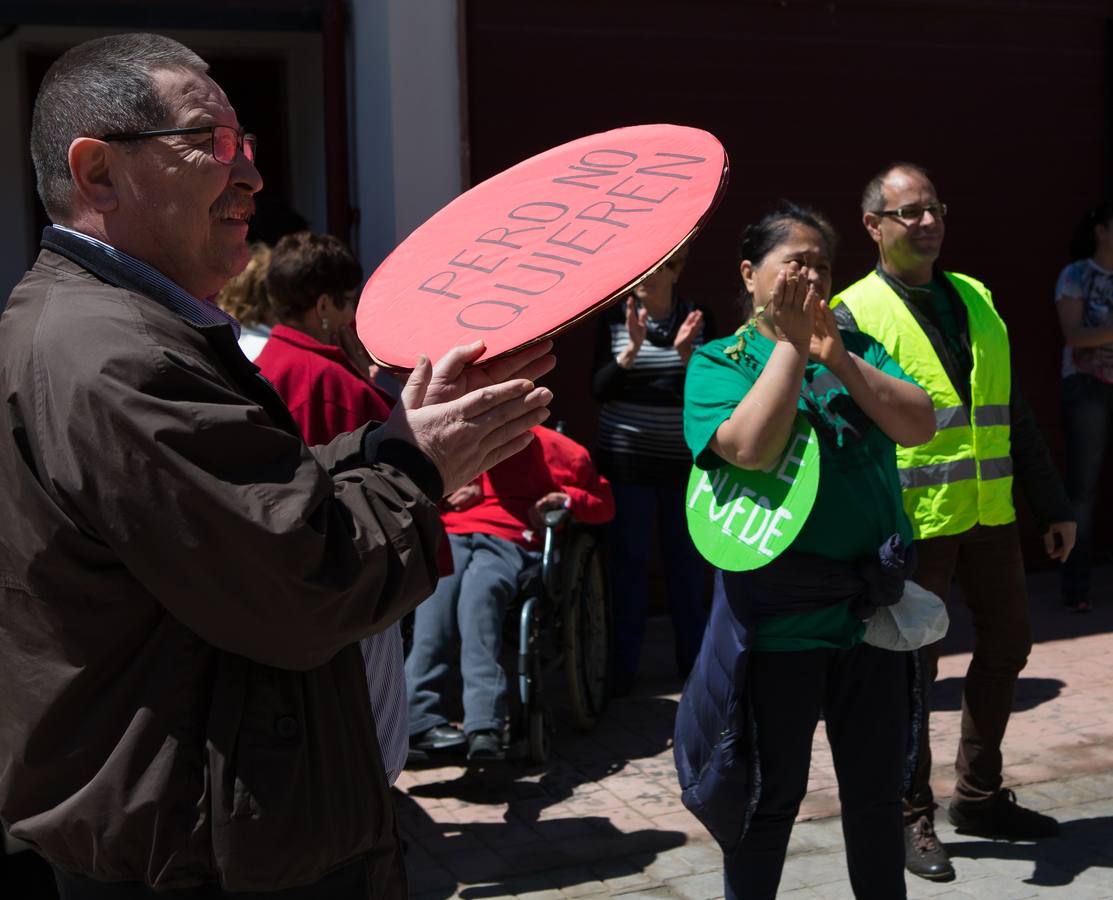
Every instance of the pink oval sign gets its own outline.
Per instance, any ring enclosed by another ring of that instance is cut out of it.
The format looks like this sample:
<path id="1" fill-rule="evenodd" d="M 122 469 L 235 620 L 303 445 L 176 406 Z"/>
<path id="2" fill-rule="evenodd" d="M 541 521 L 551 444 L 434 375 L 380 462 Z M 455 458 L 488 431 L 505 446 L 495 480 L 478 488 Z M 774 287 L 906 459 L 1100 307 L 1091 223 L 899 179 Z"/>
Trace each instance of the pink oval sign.
<path id="1" fill-rule="evenodd" d="M 519 163 L 462 194 L 417 229 L 373 273 L 363 289 L 357 312 L 357 331 L 368 352 L 382 365 L 411 369 L 422 353 L 434 360 L 455 345 L 485 340 L 485 361 L 554 334 L 621 295 L 686 241 L 707 219 L 727 181 L 727 158 L 717 138 L 697 128 L 661 124 L 622 128 L 573 141 Z"/>

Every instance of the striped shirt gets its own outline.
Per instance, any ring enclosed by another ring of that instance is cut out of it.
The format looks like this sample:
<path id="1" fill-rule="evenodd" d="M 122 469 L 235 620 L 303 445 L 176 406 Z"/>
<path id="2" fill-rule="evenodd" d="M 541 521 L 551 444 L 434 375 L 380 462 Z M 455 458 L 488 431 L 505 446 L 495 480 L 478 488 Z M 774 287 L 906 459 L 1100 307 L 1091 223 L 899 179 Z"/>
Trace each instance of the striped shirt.
<path id="1" fill-rule="evenodd" d="M 395 622 L 389 628 L 360 641 L 360 649 L 370 697 L 375 726 L 388 783 L 393 785 L 406 763 L 409 745 L 408 696 L 405 675 L 403 648 L 400 622 Z"/>
<path id="2" fill-rule="evenodd" d="M 621 369 L 615 359 L 630 344 L 623 303 L 614 305 L 601 319 L 593 393 L 601 402 L 596 459 L 600 470 L 612 480 L 637 484 L 683 484 L 687 479 L 692 461 L 683 436 L 683 395 L 686 366 L 672 344 L 655 344 L 648 339 L 643 342 L 630 369 Z M 704 315 L 704 327 L 693 343 L 694 349 L 705 343 L 714 330 L 709 311 L 699 308 Z"/>
<path id="3" fill-rule="evenodd" d="M 194 297 L 153 267 L 106 243 L 90 236 L 61 225 L 54 224 L 52 228 L 69 234 L 95 246 L 129 273 L 138 287 L 145 289 L 146 293 L 159 297 L 180 317 L 198 326 L 231 325 L 238 339 L 240 331 L 240 323 L 213 303 Z"/>

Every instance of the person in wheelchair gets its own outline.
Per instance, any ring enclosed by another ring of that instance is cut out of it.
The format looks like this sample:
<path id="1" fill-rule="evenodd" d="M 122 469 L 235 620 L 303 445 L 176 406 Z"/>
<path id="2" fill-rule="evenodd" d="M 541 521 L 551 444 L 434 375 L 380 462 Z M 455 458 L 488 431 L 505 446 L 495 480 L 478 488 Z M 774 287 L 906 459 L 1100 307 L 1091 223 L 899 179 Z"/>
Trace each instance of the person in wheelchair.
<path id="1" fill-rule="evenodd" d="M 412 648 L 405 665 L 409 697 L 410 748 L 421 753 L 450 750 L 467 743 L 468 760 L 498 759 L 502 754 L 502 739 L 507 711 L 507 677 L 499 661 L 504 612 L 518 590 L 519 573 L 540 559 L 545 527 L 543 517 L 548 510 L 567 508 L 578 523 L 603 524 L 614 516 L 614 502 L 609 482 L 596 471 L 587 449 L 554 430 L 538 426 L 531 430 L 536 439 L 526 448 L 443 500 L 443 520 L 450 544 L 454 571 L 440 580 L 434 594 L 415 610 Z M 445 697 L 458 669 L 463 680 L 463 731 L 450 725 Z"/>

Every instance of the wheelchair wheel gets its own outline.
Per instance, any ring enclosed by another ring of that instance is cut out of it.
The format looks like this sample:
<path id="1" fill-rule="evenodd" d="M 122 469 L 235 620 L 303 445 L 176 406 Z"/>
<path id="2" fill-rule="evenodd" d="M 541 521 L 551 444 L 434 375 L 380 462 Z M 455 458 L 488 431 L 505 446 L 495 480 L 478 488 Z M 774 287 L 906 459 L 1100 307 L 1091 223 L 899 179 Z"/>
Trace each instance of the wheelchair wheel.
<path id="1" fill-rule="evenodd" d="M 575 725 L 581 730 L 591 730 L 606 705 L 609 692 L 610 646 L 610 615 L 605 578 L 599 548 L 591 535 L 579 534 L 566 552 L 564 577 L 562 586 L 564 665 Z"/>

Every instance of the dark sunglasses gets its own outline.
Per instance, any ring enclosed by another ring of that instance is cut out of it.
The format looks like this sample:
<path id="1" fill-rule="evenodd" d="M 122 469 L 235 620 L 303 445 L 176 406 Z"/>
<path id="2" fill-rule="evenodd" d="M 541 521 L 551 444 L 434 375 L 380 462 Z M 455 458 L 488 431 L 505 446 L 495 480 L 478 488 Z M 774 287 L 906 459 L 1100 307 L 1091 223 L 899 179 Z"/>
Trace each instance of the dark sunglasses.
<path id="1" fill-rule="evenodd" d="M 224 125 L 212 125 L 185 128 L 116 133 L 103 136 L 99 139 L 106 141 L 129 141 L 151 137 L 210 133 L 211 137 L 211 154 L 216 161 L 225 165 L 232 165 L 241 150 L 249 162 L 255 162 L 257 139 L 255 135 Z"/>

